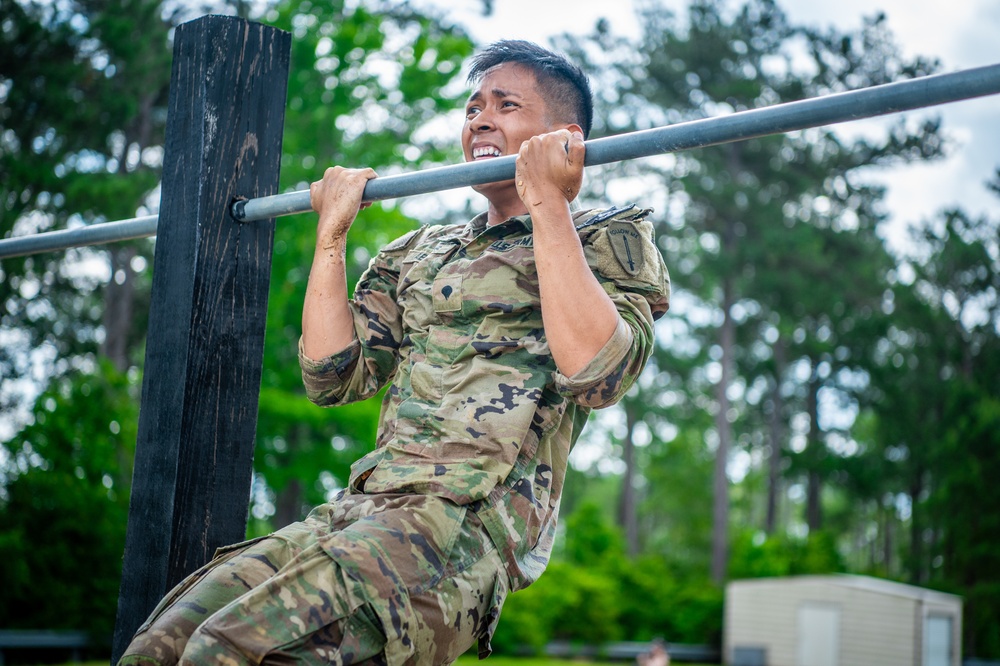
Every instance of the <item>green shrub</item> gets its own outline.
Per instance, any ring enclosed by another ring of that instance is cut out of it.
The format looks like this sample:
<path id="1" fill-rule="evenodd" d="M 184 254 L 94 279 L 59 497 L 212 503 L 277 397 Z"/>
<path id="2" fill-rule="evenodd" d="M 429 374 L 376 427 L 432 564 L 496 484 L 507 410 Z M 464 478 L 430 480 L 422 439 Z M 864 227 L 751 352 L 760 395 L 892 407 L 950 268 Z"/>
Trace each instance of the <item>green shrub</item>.
<path id="1" fill-rule="evenodd" d="M 628 640 L 646 641 L 658 638 L 672 640 L 677 631 L 672 615 L 675 609 L 678 584 L 672 571 L 663 558 L 647 556 L 633 562 L 623 562 L 617 568 L 617 579 L 621 606 L 620 621 L 624 638 Z"/>
<path id="2" fill-rule="evenodd" d="M 763 537 L 762 533 L 746 531 L 734 538 L 728 574 L 731 579 L 831 573 L 842 572 L 846 570 L 843 560 L 837 550 L 835 537 L 827 531 L 817 531 L 803 539 L 781 536 Z"/>
<path id="3" fill-rule="evenodd" d="M 621 630 L 619 623 L 619 589 L 615 581 L 604 573 L 565 563 L 552 563 L 540 580 L 524 590 L 513 594 L 507 599 L 493 643 L 495 651 L 510 654 L 524 646 L 537 653 L 551 640 L 561 639 L 595 644 L 621 639 Z"/>
<path id="4" fill-rule="evenodd" d="M 703 578 L 690 580 L 678 587 L 669 612 L 669 618 L 676 633 L 664 638 L 671 642 L 720 645 L 722 633 L 724 590 L 709 580 Z"/>
<path id="5" fill-rule="evenodd" d="M 594 645 L 621 640 L 647 641 L 660 637 L 670 642 L 720 644 L 723 613 L 723 591 L 701 572 L 694 572 L 663 557 L 648 555 L 631 561 L 625 556 L 621 535 L 616 527 L 609 524 L 596 504 L 583 502 L 568 518 L 564 560 L 552 562 L 542 577 L 527 589 L 509 595 L 493 643 L 496 653 L 512 654 L 524 648 L 538 654 L 550 640 L 565 640 Z"/>

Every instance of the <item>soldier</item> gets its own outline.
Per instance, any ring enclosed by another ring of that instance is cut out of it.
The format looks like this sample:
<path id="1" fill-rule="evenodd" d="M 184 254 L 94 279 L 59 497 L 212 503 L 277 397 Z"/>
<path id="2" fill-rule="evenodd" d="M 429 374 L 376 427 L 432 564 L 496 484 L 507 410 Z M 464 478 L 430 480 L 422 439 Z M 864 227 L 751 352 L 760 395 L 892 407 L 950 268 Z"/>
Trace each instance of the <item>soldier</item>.
<path id="1" fill-rule="evenodd" d="M 332 168 L 310 188 L 313 207 L 319 214 L 316 247 L 305 300 L 299 356 L 308 397 L 326 407 L 371 397 L 387 383 L 375 449 L 353 465 L 348 488 L 301 521 L 263 538 L 224 549 L 169 594 L 140 629 L 120 664 L 286 664 L 449 664 L 477 642 L 484 658 L 506 594 L 536 581 L 549 560 L 569 452 L 592 409 L 613 405 L 638 377 L 653 347 L 653 321 L 668 309 L 669 278 L 653 242 L 648 210 L 636 207 L 582 212 L 570 208 L 581 186 L 585 146 L 592 119 L 591 93 L 584 73 L 562 57 L 525 41 L 500 41 L 473 59 L 462 141 L 466 161 L 518 154 L 515 180 L 478 186 L 489 209 L 466 224 L 424 226 L 387 245 L 372 261 L 349 300 L 345 275 L 346 234 L 362 206 L 361 195 L 372 170 Z"/>

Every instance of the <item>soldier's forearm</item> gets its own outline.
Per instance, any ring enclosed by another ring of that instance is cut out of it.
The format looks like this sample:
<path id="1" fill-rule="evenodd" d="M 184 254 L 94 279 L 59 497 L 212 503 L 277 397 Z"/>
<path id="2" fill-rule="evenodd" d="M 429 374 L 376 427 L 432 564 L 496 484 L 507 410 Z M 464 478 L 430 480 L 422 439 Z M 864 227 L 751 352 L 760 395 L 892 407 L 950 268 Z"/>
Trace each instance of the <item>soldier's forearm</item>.
<path id="1" fill-rule="evenodd" d="M 567 204 L 563 201 L 550 206 L 543 205 L 532 209 L 535 258 L 538 274 L 542 313 L 546 337 L 555 362 L 562 374 L 572 376 L 587 365 L 605 345 L 614 333 L 619 317 L 615 306 L 589 268 Z"/>
<path id="2" fill-rule="evenodd" d="M 343 350 L 350 345 L 355 336 L 352 316 L 349 308 L 344 253 L 340 248 L 317 248 L 308 281 L 303 309 L 302 330 L 303 353 L 312 360 L 319 360 Z"/>

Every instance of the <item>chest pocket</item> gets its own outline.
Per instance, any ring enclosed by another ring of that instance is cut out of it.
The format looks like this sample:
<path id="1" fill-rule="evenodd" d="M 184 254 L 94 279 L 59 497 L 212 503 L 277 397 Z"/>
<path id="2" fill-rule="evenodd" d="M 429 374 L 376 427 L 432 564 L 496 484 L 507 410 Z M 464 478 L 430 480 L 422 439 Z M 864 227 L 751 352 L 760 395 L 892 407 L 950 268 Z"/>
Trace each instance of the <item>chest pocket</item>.
<path id="1" fill-rule="evenodd" d="M 461 280 L 437 282 L 438 273 L 459 247 L 459 240 L 438 240 L 419 244 L 408 252 L 402 260 L 400 268 L 400 278 L 397 295 L 404 326 L 414 333 L 425 331 L 437 322 L 440 313 L 457 311 L 461 309 L 462 299 Z"/>

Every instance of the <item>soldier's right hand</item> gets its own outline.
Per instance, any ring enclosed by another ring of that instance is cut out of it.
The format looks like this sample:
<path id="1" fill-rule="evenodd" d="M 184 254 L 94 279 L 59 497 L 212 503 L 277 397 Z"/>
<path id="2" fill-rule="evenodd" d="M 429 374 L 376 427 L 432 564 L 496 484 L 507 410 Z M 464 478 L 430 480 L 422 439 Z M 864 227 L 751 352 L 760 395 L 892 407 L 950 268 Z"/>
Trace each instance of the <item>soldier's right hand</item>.
<path id="1" fill-rule="evenodd" d="M 336 248 L 343 249 L 348 230 L 361 209 L 371 204 L 362 204 L 362 195 L 367 181 L 378 176 L 372 168 L 352 169 L 337 166 L 326 169 L 322 180 L 312 183 L 310 187 L 310 202 L 312 207 L 319 215 L 317 230 L 317 248 L 328 249 Z"/>

